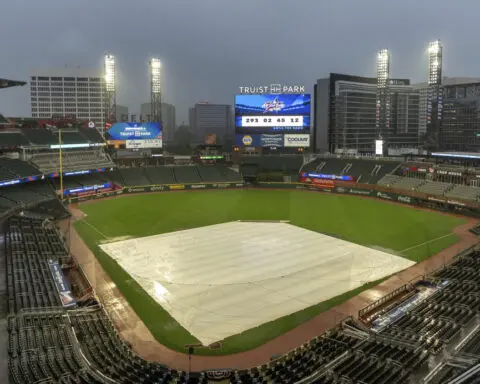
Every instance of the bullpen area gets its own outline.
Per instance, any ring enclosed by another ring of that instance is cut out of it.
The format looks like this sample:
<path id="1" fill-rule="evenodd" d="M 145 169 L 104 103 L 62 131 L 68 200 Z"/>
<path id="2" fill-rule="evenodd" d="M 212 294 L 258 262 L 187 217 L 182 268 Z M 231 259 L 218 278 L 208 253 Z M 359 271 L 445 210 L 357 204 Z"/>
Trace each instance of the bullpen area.
<path id="1" fill-rule="evenodd" d="M 206 191 L 131 195 L 81 204 L 85 217 L 75 223 L 75 227 L 121 292 L 158 341 L 170 348 L 183 352 L 188 344 L 215 344 L 215 348 L 198 349 L 198 354 L 214 355 L 229 354 L 255 348 L 374 285 L 380 280 L 430 256 L 458 241 L 451 229 L 463 223 L 463 219 L 375 200 L 352 196 L 325 195 L 311 192 L 290 190 L 218 190 Z"/>

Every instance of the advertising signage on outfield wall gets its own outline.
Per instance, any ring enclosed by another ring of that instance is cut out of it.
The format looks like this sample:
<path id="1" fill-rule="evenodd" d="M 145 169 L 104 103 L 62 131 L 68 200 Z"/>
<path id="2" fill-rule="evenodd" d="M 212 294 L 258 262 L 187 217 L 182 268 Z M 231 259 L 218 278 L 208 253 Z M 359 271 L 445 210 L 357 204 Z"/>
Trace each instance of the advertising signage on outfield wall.
<path id="1" fill-rule="evenodd" d="M 337 176 L 339 175 L 328 174 L 312 173 L 302 172 L 300 175 L 300 181 L 303 182 L 310 182 L 311 180 L 318 179 L 338 180 L 345 181 L 353 181 L 356 179 L 352 176 L 347 175 L 343 175 Z"/>
<path id="2" fill-rule="evenodd" d="M 204 189 L 212 189 L 235 188 L 239 188 L 244 187 L 244 183 L 216 183 L 212 184 L 179 184 L 161 185 L 143 186 L 139 186 L 125 187 L 123 190 L 124 193 L 133 193 L 150 192 L 173 191 L 193 190 Z"/>
<path id="3" fill-rule="evenodd" d="M 108 182 L 103 184 L 97 185 L 83 186 L 83 187 L 68 189 L 64 189 L 63 194 L 66 195 L 73 194 L 77 194 L 86 192 L 97 191 L 104 189 L 108 189 L 112 187 L 112 183 Z"/>
<path id="4" fill-rule="evenodd" d="M 333 180 L 323 179 L 313 179 L 308 183 L 317 186 L 321 188 L 334 188 L 334 184 L 335 185 Z"/>

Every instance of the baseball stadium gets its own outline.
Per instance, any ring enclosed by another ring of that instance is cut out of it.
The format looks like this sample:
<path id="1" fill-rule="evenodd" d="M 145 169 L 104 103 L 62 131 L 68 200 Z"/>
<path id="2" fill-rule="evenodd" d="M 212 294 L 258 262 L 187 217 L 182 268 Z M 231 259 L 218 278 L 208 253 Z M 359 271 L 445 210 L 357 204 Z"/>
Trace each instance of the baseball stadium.
<path id="1" fill-rule="evenodd" d="M 232 145 L 217 143 L 217 134 L 209 133 L 205 142 L 180 155 L 164 144 L 161 119 L 136 122 L 116 121 L 109 109 L 103 122 L 69 116 L 18 118 L 0 116 L 0 217 L 3 246 L 0 255 L 0 336 L 4 346 L 0 351 L 0 382 L 15 384 L 206 383 L 423 384 L 477 382 L 480 372 L 480 186 L 480 154 L 469 152 L 433 151 L 425 147 L 415 153 L 387 153 L 394 137 L 371 140 L 372 153 L 336 151 L 326 153 L 310 150 L 310 94 L 239 95 L 235 107 L 235 135 Z M 20 86 L 26 83 L 0 79 L 1 87 Z M 105 56 L 106 70 L 114 68 L 114 56 Z"/>
<path id="2" fill-rule="evenodd" d="M 249 157 L 236 167 L 225 164 L 159 165 L 118 168 L 105 151 L 89 150 L 64 152 L 64 162 L 71 173 L 102 161 L 107 171 L 64 177 L 62 189 L 75 191 L 62 200 L 58 198 L 59 179 L 42 178 L 58 165 L 58 153 L 31 153 L 36 162 L 2 158 L 3 172 L 34 180 L 2 188 L 2 202 L 16 202 L 4 207 L 5 259 L 7 275 L 7 322 L 10 376 L 15 383 L 39 382 L 41 378 L 56 382 L 221 382 L 242 383 L 265 382 L 331 382 L 331 372 L 353 376 L 366 369 L 380 383 L 397 376 L 399 382 L 411 382 L 428 374 L 428 362 L 469 330 L 473 333 L 465 348 L 475 345 L 477 305 L 476 285 L 478 205 L 475 199 L 429 192 L 445 187 L 444 182 L 403 175 L 405 165 L 411 170 L 419 165 L 392 160 L 354 159 L 323 156 L 310 161 L 299 155 Z M 243 178 L 256 163 L 256 171 L 280 169 L 298 176 L 295 181 L 246 183 Z M 322 163 L 322 173 L 339 174 L 346 164 L 353 164 L 349 172 L 358 182 L 325 180 L 309 177 Z M 474 187 L 451 186 L 451 193 L 478 193 Z M 455 375 L 458 370 L 447 365 L 438 368 L 442 375 Z M 85 191 L 84 186 L 109 184 L 108 188 Z M 28 141 L 27 127 L 15 134 Z M 427 165 L 436 170 L 449 166 L 431 163 Z M 75 136 L 85 135 L 84 128 L 76 127 Z"/>

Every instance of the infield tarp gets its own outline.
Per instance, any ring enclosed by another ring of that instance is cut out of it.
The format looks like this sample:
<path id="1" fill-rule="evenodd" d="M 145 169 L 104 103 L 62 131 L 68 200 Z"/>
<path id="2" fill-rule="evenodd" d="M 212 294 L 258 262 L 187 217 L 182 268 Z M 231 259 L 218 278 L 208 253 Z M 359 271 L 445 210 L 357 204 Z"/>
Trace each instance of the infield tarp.
<path id="1" fill-rule="evenodd" d="M 394 255 L 284 223 L 231 222 L 170 233 L 103 244 L 99 247 L 111 257 L 158 303 L 189 332 L 205 345 L 210 344 L 322 302 L 368 283 L 393 274 L 415 264 L 411 261 Z"/>

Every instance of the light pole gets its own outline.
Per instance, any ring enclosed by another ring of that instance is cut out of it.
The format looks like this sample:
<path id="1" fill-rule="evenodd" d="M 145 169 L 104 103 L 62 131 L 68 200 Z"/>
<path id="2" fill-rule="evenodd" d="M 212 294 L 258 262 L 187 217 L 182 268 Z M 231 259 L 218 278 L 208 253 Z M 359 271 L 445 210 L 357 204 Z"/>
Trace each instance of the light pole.
<path id="1" fill-rule="evenodd" d="M 62 202 L 64 198 L 63 193 L 63 160 L 62 141 L 62 128 L 58 128 L 59 148 L 59 170 L 60 176 L 59 174 L 60 180 L 60 198 Z"/>

